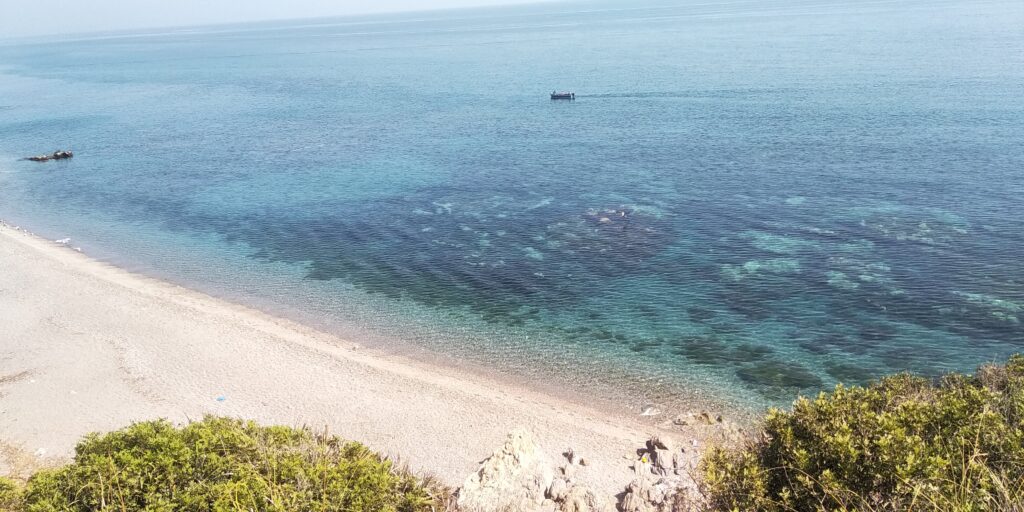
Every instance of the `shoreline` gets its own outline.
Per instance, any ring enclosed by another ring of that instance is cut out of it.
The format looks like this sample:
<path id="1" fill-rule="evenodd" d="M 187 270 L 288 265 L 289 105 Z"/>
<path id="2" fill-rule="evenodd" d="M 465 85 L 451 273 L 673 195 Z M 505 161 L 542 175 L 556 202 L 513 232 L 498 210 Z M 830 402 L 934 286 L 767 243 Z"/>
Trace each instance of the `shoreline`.
<path id="1" fill-rule="evenodd" d="M 621 353 L 610 360 L 576 351 L 549 350 L 547 343 L 526 346 L 522 338 L 544 340 L 546 332 L 526 333 L 518 342 L 493 344 L 492 337 L 503 341 L 508 332 L 495 330 L 490 326 L 450 339 L 442 330 L 466 319 L 456 319 L 454 323 L 423 320 L 422 311 L 395 308 L 369 296 L 347 297 L 340 302 L 358 312 L 352 317 L 340 319 L 337 311 L 296 301 L 293 294 L 303 292 L 276 272 L 257 275 L 251 272 L 234 275 L 238 266 L 249 266 L 249 261 L 234 261 L 234 254 L 180 255 L 167 252 L 152 252 L 152 242 L 110 250 L 120 240 L 80 240 L 67 226 L 5 216 L 0 221 L 52 243 L 60 239 L 98 264 L 117 268 L 141 278 L 171 284 L 229 304 L 244 307 L 276 319 L 285 320 L 339 340 L 358 340 L 361 349 L 373 351 L 386 358 L 396 358 L 433 368 L 443 368 L 464 375 L 551 396 L 570 403 L 581 404 L 614 416 L 637 419 L 645 425 L 671 426 L 671 417 L 700 409 L 724 414 L 740 425 L 752 425 L 772 404 L 763 402 L 754 390 L 744 397 L 712 377 L 692 373 L 685 380 L 661 373 L 663 369 L 646 365 L 647 361 L 623 358 Z M 665 413 L 656 417 L 637 416 L 649 404 Z M 370 319 L 378 312 L 384 312 L 386 325 Z M 128 257 L 135 250 L 146 251 L 147 257 L 135 259 Z M 401 330 L 396 332 L 394 318 L 401 315 Z M 337 293 L 320 287 L 312 294 Z M 509 353 L 516 354 L 515 360 L 505 360 Z M 176 259 L 168 267 L 167 258 Z"/>
<path id="2" fill-rule="evenodd" d="M 9 453 L 34 454 L 40 464 L 58 462 L 69 457 L 78 438 L 88 432 L 114 430 L 131 422 L 163 417 L 178 423 L 212 414 L 239 417 L 265 423 L 326 427 L 332 432 L 408 463 L 416 471 L 433 474 L 455 487 L 517 427 L 531 429 L 547 452 L 557 454 L 570 447 L 592 461 L 580 480 L 609 496 L 621 491 L 632 475 L 631 458 L 651 435 L 705 442 L 711 432 L 696 426 L 669 429 L 494 379 L 371 349 L 302 324 L 94 260 L 70 248 L 0 223 L 0 319 L 12 333 L 0 342 L 0 439 L 7 449 L 0 451 L 0 473 L 10 473 L 18 464 Z"/>

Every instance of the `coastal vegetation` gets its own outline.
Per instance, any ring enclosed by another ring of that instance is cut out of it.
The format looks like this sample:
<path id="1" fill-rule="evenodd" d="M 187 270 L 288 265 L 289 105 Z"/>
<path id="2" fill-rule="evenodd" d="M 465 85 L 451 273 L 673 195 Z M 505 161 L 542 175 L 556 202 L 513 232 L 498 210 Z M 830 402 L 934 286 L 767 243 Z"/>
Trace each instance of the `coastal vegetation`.
<path id="1" fill-rule="evenodd" d="M 688 452 L 665 439 L 652 438 L 637 460 L 637 476 L 619 500 L 618 509 L 632 512 L 833 511 L 1024 511 L 1024 355 L 1013 355 L 1005 365 L 983 365 L 972 375 L 950 374 L 935 380 L 901 373 L 862 387 L 841 385 L 814 398 L 798 398 L 790 411 L 772 410 L 765 416 L 757 436 L 737 445 L 707 450 L 690 485 L 667 488 L 681 482 Z M 557 469 L 526 432 L 510 434 L 508 443 L 485 461 L 459 492 L 400 468 L 361 445 L 306 428 L 267 427 L 236 419 L 211 417 L 179 428 L 164 420 L 139 423 L 105 435 L 90 434 L 76 448 L 73 464 L 39 471 L 24 483 L 0 479 L 0 510 L 17 512 L 173 510 L 346 511 L 410 512 L 452 510 L 487 510 L 497 502 L 531 503 L 539 510 L 605 511 L 615 508 L 609 500 L 574 482 L 573 474 L 587 464 L 570 450 Z"/>
<path id="2" fill-rule="evenodd" d="M 740 448 L 711 450 L 702 461 L 704 490 L 710 510 L 737 511 L 903 511 L 1020 511 L 1024 510 L 1024 355 L 1013 355 L 1005 365 L 982 365 L 974 375 L 951 374 L 936 380 L 902 374 L 888 377 L 865 387 L 836 386 L 833 392 L 796 400 L 791 411 L 773 410 L 766 416 L 760 437 Z"/>
<path id="3" fill-rule="evenodd" d="M 32 476 L 23 487 L 0 479 L 0 510 L 34 512 L 57 511 L 226 511 L 230 510 L 295 511 L 419 512 L 441 509 L 449 494 L 446 489 L 427 478 L 418 478 L 359 444 L 305 428 L 265 427 L 239 420 L 211 417 L 178 429 L 166 421 L 143 422 L 105 435 L 90 434 L 76 447 L 74 463 L 59 468 L 43 470 Z"/>

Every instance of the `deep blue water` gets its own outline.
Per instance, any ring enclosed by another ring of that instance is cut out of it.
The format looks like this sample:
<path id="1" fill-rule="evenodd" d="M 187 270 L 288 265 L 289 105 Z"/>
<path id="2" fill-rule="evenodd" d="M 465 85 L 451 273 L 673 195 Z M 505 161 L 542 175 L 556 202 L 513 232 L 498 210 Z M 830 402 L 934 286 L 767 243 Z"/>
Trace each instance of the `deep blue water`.
<path id="1" fill-rule="evenodd" d="M 1019 1 L 754 1 L 672 4 L 596 2 L 102 35 L 60 40 L 8 41 L 0 45 L 0 216 L 122 265 L 304 319 L 338 332 L 463 364 L 494 368 L 554 387 L 627 389 L 640 400 L 696 395 L 747 406 L 784 402 L 796 395 L 901 370 L 932 374 L 993 361 L 1024 347 L 1024 4 Z M 39 164 L 16 159 L 58 148 L 75 149 L 73 161 Z M 576 90 L 576 102 L 551 102 L 551 89 Z"/>

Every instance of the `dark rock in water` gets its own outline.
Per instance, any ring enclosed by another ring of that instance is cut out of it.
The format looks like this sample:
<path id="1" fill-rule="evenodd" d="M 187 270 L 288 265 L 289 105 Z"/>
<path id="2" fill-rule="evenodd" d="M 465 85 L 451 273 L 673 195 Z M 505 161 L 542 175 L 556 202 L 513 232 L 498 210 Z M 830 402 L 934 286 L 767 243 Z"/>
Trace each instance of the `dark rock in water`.
<path id="1" fill-rule="evenodd" d="M 655 340 L 653 341 L 649 340 L 635 343 L 629 347 L 632 352 L 640 353 L 644 352 L 650 349 L 656 348 L 660 346 L 659 342 Z"/>
<path id="2" fill-rule="evenodd" d="M 984 333 L 991 333 L 1007 339 L 1020 336 L 1024 329 L 1021 319 L 1024 318 L 1024 302 L 990 295 L 971 293 L 954 292 L 957 303 L 944 307 L 939 310 L 943 317 L 955 320 L 950 327 L 971 333 L 971 329 Z"/>
<path id="3" fill-rule="evenodd" d="M 637 308 L 642 316 L 646 318 L 656 319 L 661 317 L 662 314 L 663 313 L 656 308 L 648 304 L 641 304 L 637 306 Z"/>
<path id="4" fill-rule="evenodd" d="M 798 343 L 800 347 L 809 352 L 814 354 L 821 355 L 826 354 L 830 352 L 830 344 L 824 343 L 820 340 L 814 339 L 816 340 L 805 340 Z"/>
<path id="5" fill-rule="evenodd" d="M 699 322 L 705 322 L 711 319 L 715 316 L 715 312 L 709 309 L 700 307 L 690 307 L 685 310 L 692 321 Z"/>
<path id="6" fill-rule="evenodd" d="M 865 384 L 877 375 L 871 369 L 853 364 L 829 361 L 825 363 L 825 369 L 832 377 L 845 384 Z"/>
<path id="7" fill-rule="evenodd" d="M 878 359 L 886 366 L 890 368 L 903 370 L 926 377 L 937 377 L 951 369 L 947 367 L 943 368 L 943 363 L 948 360 L 948 353 L 943 347 L 931 347 L 918 345 L 909 350 L 907 346 L 893 346 L 874 352 Z M 884 373 L 891 373 L 890 371 Z"/>
<path id="8" fill-rule="evenodd" d="M 73 157 L 72 151 L 68 150 L 69 151 L 58 150 L 51 154 L 47 155 L 40 155 L 27 157 L 23 160 L 35 161 L 36 162 L 42 162 L 52 160 L 57 160 L 68 159 Z"/>
<path id="9" fill-rule="evenodd" d="M 774 352 L 770 347 L 745 343 L 735 346 L 731 346 L 721 341 L 715 336 L 694 336 L 678 341 L 680 348 L 675 352 L 688 358 L 696 364 L 718 365 L 729 363 L 743 363 L 763 360 Z"/>
<path id="10" fill-rule="evenodd" d="M 729 309 L 752 320 L 763 320 L 771 318 L 773 313 L 772 306 L 774 300 L 784 300 L 776 292 L 765 286 L 756 287 L 752 286 L 739 286 L 728 283 L 729 285 L 719 292 L 721 296 L 721 301 L 727 305 Z"/>
<path id="11" fill-rule="evenodd" d="M 869 344 L 857 341 L 853 341 L 844 334 L 837 332 L 824 332 L 810 339 L 805 339 L 798 342 L 799 346 L 811 353 L 820 355 L 832 353 L 838 351 L 857 353 L 864 353 Z"/>
<path id="12" fill-rule="evenodd" d="M 863 326 L 859 331 L 859 337 L 863 340 L 870 342 L 879 342 L 890 341 L 899 335 L 899 330 L 893 326 L 884 324 L 877 323 Z"/>
<path id="13" fill-rule="evenodd" d="M 736 361 L 751 362 L 764 359 L 775 352 L 773 349 L 767 346 L 757 345 L 749 343 L 745 343 L 737 346 L 732 350 L 732 359 Z"/>
<path id="14" fill-rule="evenodd" d="M 678 341 L 679 348 L 677 353 L 686 357 L 696 364 L 709 365 L 717 365 L 725 363 L 729 361 L 729 352 L 728 348 L 714 337 L 702 336 L 691 336 Z"/>
<path id="15" fill-rule="evenodd" d="M 746 383 L 756 386 L 783 388 L 804 388 L 819 387 L 823 384 L 821 379 L 804 367 L 796 363 L 773 360 L 768 360 L 755 363 L 749 366 L 741 368 L 736 372 L 737 376 Z"/>

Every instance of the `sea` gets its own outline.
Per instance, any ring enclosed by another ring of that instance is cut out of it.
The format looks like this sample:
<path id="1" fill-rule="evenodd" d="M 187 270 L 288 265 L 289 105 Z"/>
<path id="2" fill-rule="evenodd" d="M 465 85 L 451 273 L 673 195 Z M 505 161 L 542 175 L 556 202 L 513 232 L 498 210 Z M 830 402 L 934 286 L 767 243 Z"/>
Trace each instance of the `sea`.
<path id="1" fill-rule="evenodd" d="M 933 376 L 1000 361 L 1024 347 L 1024 3 L 1019 0 L 771 0 L 601 1 L 578 2 L 0 40 L 0 218 L 109 263 L 313 325 L 380 350 L 636 411 L 648 403 L 665 409 L 695 401 L 741 411 L 788 405 L 795 397 L 903 371 Z M 74 150 L 74 159 L 41 163 L 19 160 L 58 149 Z M 575 101 L 550 100 L 552 90 L 575 92 Z"/>

